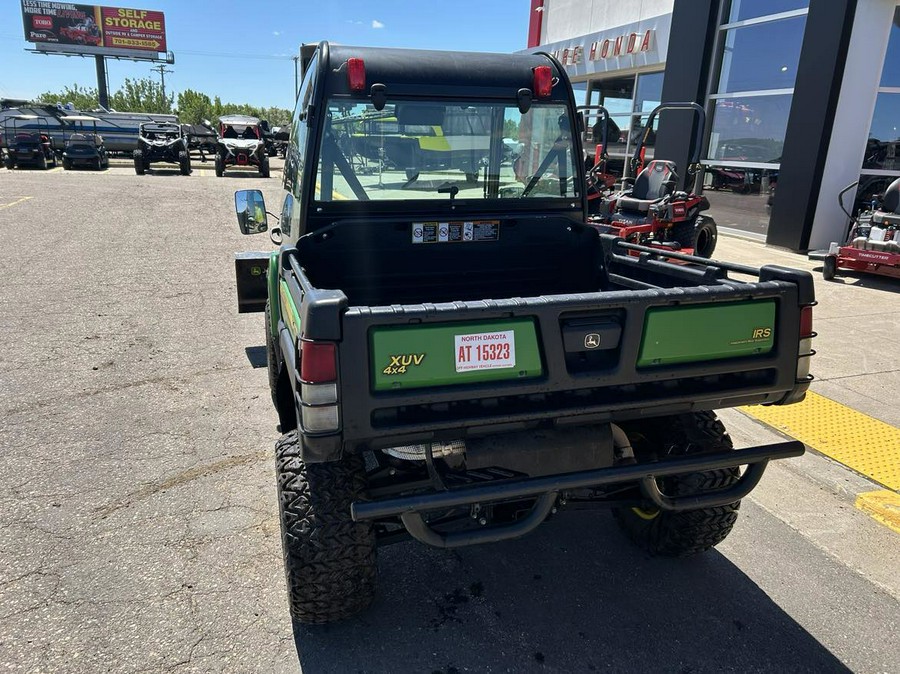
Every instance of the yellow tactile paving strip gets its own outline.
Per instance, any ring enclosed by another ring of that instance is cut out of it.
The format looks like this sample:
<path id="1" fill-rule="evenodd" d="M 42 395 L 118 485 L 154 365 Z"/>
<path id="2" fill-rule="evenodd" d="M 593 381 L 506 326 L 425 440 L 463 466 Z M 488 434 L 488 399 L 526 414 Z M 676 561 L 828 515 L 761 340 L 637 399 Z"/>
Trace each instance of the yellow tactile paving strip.
<path id="1" fill-rule="evenodd" d="M 804 402 L 785 406 L 749 406 L 740 408 L 746 413 L 756 418 L 892 490 L 900 490 L 900 429 L 895 427 L 812 392 L 808 392 Z"/>
<path id="2" fill-rule="evenodd" d="M 896 532 L 900 534 L 900 495 L 892 491 L 884 490 L 877 490 L 858 494 L 855 503 L 856 507 Z"/>

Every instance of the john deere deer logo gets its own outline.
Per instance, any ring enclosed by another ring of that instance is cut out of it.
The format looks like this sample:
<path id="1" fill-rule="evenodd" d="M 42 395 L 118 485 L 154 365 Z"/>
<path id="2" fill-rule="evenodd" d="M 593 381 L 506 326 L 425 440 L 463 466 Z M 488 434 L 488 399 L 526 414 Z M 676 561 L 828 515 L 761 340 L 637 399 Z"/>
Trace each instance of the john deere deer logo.
<path id="1" fill-rule="evenodd" d="M 585 348 L 590 349 L 594 349 L 599 347 L 601 341 L 599 333 L 590 333 L 585 336 L 584 340 L 584 344 Z"/>

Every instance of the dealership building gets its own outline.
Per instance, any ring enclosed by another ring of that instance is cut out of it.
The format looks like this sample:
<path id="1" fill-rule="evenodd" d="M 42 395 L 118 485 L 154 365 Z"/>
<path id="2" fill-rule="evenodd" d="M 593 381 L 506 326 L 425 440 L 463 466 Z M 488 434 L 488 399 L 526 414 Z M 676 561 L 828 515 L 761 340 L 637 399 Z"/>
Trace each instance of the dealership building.
<path id="1" fill-rule="evenodd" d="M 900 175 L 900 9 L 898 0 L 643 0 L 639 2 L 612 2 L 608 0 L 531 0 L 528 49 L 551 52 L 561 61 L 575 87 L 578 104 L 603 105 L 611 115 L 607 147 L 614 169 L 627 173 L 628 162 L 649 112 L 661 102 L 689 101 L 699 103 L 707 111 L 700 158 L 705 168 L 691 183 L 710 200 L 710 212 L 721 228 L 742 230 L 775 245 L 795 250 L 826 247 L 846 234 L 847 220 L 837 205 L 838 192 L 858 179 L 859 189 L 848 193 L 848 206 L 854 194 L 861 203 Z M 696 124 L 689 111 L 663 111 L 647 140 L 646 156 L 676 161 L 682 185 L 690 181 L 685 174 Z"/>

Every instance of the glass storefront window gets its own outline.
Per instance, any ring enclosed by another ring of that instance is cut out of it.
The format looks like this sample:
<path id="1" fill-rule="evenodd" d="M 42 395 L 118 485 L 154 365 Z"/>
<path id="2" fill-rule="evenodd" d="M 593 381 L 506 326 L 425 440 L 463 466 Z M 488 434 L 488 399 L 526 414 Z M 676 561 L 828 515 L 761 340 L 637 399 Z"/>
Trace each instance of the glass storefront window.
<path id="1" fill-rule="evenodd" d="M 719 226 L 729 227 L 764 235 L 767 230 L 771 208 L 777 183 L 778 169 L 749 169 L 745 167 L 719 166 L 706 166 L 703 177 L 703 192 L 709 200 L 711 205 L 710 213 L 716 220 Z"/>
<path id="2" fill-rule="evenodd" d="M 605 107 L 612 116 L 618 113 L 629 113 L 632 111 L 634 90 L 634 75 L 629 77 L 604 80 L 594 82 L 593 87 L 595 91 L 600 89 L 601 95 L 599 103 Z"/>
<path id="3" fill-rule="evenodd" d="M 863 165 L 863 169 L 900 170 L 900 93 L 890 93 L 882 92 L 877 95 L 875 110 L 872 119 Z"/>
<path id="4" fill-rule="evenodd" d="M 633 156 L 635 150 L 640 141 L 650 115 L 636 116 L 632 118 L 631 129 L 629 135 L 629 157 Z M 660 115 L 656 115 L 652 127 L 644 144 L 645 152 L 645 164 L 654 158 L 654 151 L 657 133 L 660 119 Z"/>
<path id="5" fill-rule="evenodd" d="M 726 93 L 787 88 L 794 87 L 806 18 L 806 16 L 791 18 L 727 30 L 717 93 Z"/>
<path id="6" fill-rule="evenodd" d="M 746 20 L 809 7 L 809 0 L 732 0 L 729 15 L 728 23 Z"/>
<path id="7" fill-rule="evenodd" d="M 574 98 L 576 105 L 580 106 L 587 103 L 587 83 L 583 82 L 581 83 L 573 83 L 572 86 L 574 94 Z"/>
<path id="8" fill-rule="evenodd" d="M 634 105 L 633 110 L 636 112 L 650 112 L 661 103 L 661 95 L 664 72 L 652 73 L 638 75 L 637 90 L 634 100 Z"/>
<path id="9" fill-rule="evenodd" d="M 895 11 L 881 77 L 880 87 L 900 87 L 900 6 Z"/>
<path id="10" fill-rule="evenodd" d="M 716 100 L 710 125 L 711 129 L 708 156 L 710 160 L 737 162 L 780 163 L 792 97 L 791 93 Z"/>
<path id="11" fill-rule="evenodd" d="M 611 115 L 607 132 L 608 134 L 608 146 L 607 150 L 610 155 L 614 154 L 624 156 L 627 150 L 627 133 L 630 122 L 630 115 Z"/>

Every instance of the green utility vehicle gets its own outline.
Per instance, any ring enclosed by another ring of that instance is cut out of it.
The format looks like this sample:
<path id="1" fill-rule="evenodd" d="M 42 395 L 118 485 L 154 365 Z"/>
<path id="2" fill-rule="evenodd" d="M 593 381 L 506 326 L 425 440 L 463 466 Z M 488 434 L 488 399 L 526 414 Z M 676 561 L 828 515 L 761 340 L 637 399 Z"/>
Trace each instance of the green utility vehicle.
<path id="1" fill-rule="evenodd" d="M 579 115 L 565 70 L 551 56 L 454 53 L 361 48 L 322 44 L 303 53 L 304 70 L 287 151 L 279 226 L 269 231 L 277 251 L 235 255 L 239 312 L 264 311 L 269 383 L 283 434 L 275 449 L 285 568 L 294 620 L 324 624 L 364 610 L 375 593 L 376 546 L 409 539 L 446 548 L 508 539 L 527 533 L 568 505 L 607 507 L 626 534 L 650 554 L 681 556 L 705 551 L 726 538 L 736 520 L 739 501 L 757 484 L 768 461 L 801 455 L 804 446 L 796 441 L 736 450 L 713 410 L 747 404 L 788 404 L 802 400 L 809 383 L 814 294 L 811 274 L 776 266 L 756 268 L 687 256 L 664 246 L 639 246 L 597 232 L 588 221 Z M 397 123 L 396 135 L 434 137 L 453 118 L 454 147 L 479 151 L 476 163 L 434 159 L 418 164 L 414 180 L 381 144 L 392 139 L 379 125 L 360 122 L 383 113 Z M 247 234 L 269 230 L 262 192 L 250 189 L 235 194 L 239 226 Z M 467 114 L 478 124 L 459 123 Z"/>

